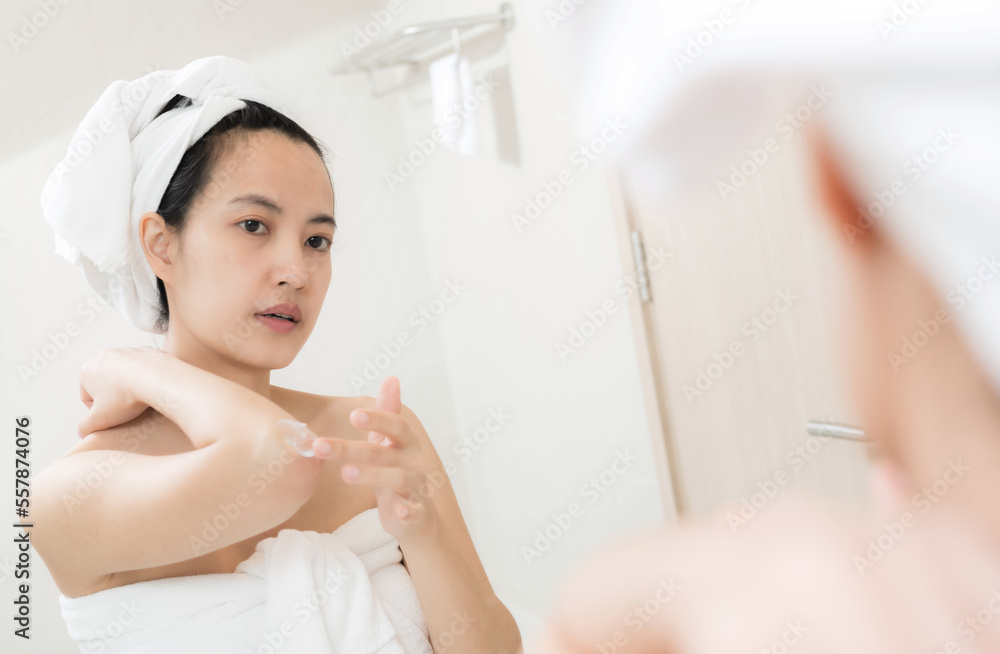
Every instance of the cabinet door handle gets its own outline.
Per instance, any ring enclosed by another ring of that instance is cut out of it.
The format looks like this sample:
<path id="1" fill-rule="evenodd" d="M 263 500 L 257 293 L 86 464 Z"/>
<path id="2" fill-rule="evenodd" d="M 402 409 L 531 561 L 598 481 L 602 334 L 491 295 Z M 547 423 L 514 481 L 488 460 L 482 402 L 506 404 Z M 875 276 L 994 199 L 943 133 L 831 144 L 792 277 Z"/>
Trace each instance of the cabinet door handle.
<path id="1" fill-rule="evenodd" d="M 860 428 L 828 422 L 814 421 L 807 421 L 806 426 L 807 432 L 814 435 L 831 437 L 860 442 L 868 442 L 869 440 Z"/>

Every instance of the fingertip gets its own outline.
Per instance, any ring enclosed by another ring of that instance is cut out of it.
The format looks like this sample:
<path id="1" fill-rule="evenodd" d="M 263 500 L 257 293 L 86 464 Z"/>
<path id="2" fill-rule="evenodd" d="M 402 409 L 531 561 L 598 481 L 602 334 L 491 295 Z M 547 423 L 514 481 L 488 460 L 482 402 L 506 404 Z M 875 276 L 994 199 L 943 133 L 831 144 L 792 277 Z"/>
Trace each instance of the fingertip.
<path id="1" fill-rule="evenodd" d="M 387 376 L 382 382 L 375 405 L 375 409 L 381 411 L 398 412 L 398 406 L 400 403 L 400 393 L 398 385 L 398 379 L 392 376 Z M 396 379 L 395 384 L 390 380 Z"/>

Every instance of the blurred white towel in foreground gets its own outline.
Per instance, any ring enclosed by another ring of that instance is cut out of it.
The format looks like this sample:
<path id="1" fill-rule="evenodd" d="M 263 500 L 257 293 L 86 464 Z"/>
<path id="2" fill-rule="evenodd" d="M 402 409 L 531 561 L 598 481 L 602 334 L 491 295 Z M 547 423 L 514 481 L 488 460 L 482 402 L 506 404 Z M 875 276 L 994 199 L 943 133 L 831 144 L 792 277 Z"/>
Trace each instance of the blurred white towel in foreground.
<path id="1" fill-rule="evenodd" d="M 626 128 L 603 155 L 619 159 L 633 185 L 683 205 L 682 198 L 708 190 L 724 201 L 765 162 L 768 152 L 820 125 L 859 208 L 858 228 L 843 235 L 846 241 L 874 225 L 899 245 L 921 267 L 953 311 L 957 325 L 1000 394 L 1000 184 L 1000 37 L 1000 2 L 915 3 L 905 11 L 879 3 L 831 3 L 820 0 L 797 0 L 793 3 L 757 3 L 744 18 L 745 0 L 729 4 L 726 22 L 705 20 L 699 32 L 670 17 L 674 10 L 658 0 L 623 0 L 582 5 L 556 38 L 572 38 L 562 57 L 588 73 L 575 78 L 580 134 L 590 138 L 608 116 L 618 117 Z"/>
<path id="2" fill-rule="evenodd" d="M 259 542 L 253 555 L 239 564 L 234 572 L 159 579 L 117 587 L 76 598 L 59 597 L 63 616 L 72 637 L 79 642 L 82 652 L 184 653 L 207 652 L 369 653 L 388 654 L 432 653 L 426 625 L 412 582 L 402 563 L 398 542 L 382 528 L 376 508 L 358 514 L 332 533 L 286 529 Z"/>

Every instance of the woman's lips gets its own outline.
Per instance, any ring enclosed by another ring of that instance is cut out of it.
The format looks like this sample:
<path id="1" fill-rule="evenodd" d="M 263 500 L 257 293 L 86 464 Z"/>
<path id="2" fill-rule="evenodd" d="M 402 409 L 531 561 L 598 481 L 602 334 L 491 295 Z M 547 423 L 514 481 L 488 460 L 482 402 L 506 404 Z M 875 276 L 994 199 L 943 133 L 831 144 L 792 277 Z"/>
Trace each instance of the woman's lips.
<path id="1" fill-rule="evenodd" d="M 288 333 L 295 329 L 298 323 L 275 317 L 261 314 L 255 314 L 255 315 L 261 323 L 277 332 L 284 333 Z"/>

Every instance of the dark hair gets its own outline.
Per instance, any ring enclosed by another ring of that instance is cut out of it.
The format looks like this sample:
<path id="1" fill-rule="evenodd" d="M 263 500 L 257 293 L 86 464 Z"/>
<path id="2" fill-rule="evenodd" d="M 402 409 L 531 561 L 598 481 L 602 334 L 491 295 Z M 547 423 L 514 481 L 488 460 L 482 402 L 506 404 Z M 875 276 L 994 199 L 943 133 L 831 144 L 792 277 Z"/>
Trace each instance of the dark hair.
<path id="1" fill-rule="evenodd" d="M 167 186 L 157 210 L 171 231 L 178 234 L 184 229 L 192 204 L 206 188 L 215 165 L 231 150 L 237 135 L 247 137 L 251 132 L 273 130 L 311 147 L 326 164 L 325 148 L 298 124 L 283 114 L 266 105 L 245 99 L 246 106 L 227 115 L 223 118 L 186 150 Z M 169 309 L 165 288 L 162 281 L 157 277 L 160 304 L 156 327 L 161 332 L 165 332 L 169 319 Z M 173 109 L 192 105 L 192 99 L 178 93 L 157 114 L 155 118 Z"/>

